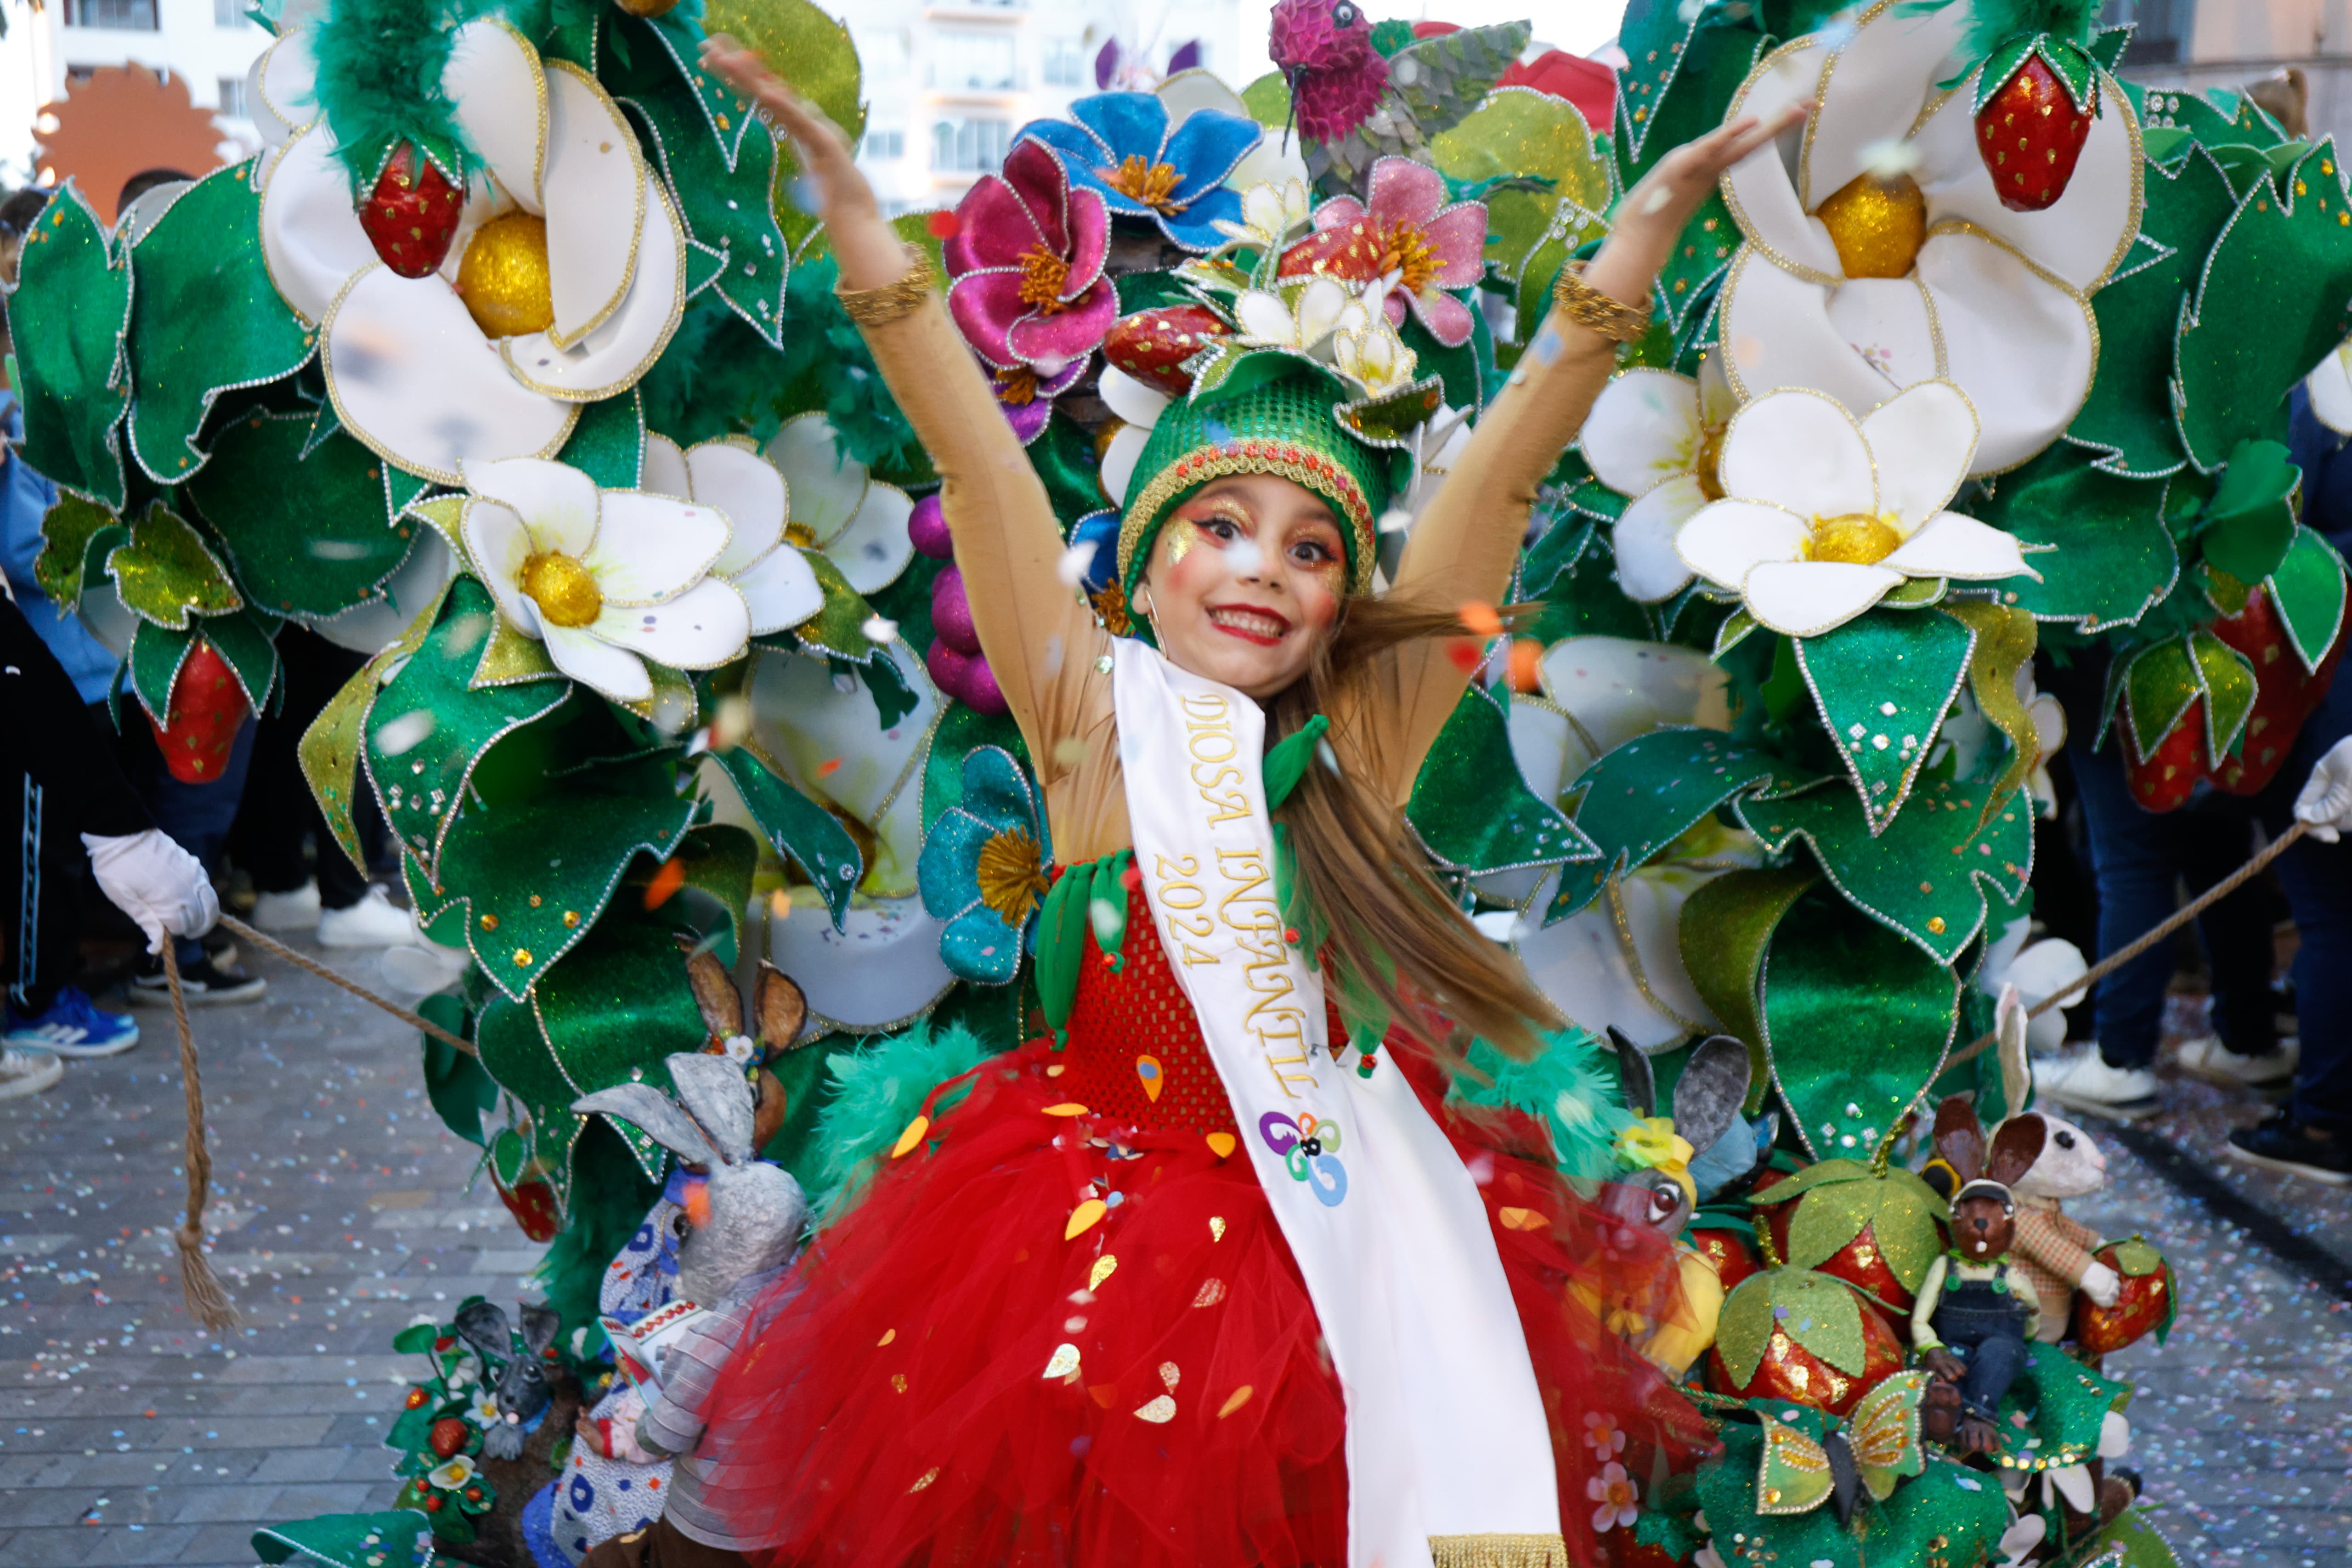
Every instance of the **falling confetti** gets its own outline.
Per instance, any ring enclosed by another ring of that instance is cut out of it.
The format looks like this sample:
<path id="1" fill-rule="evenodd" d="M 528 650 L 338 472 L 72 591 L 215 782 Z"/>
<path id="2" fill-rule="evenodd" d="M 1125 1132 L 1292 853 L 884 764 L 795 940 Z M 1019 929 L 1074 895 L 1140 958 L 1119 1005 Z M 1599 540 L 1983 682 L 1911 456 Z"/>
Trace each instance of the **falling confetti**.
<path id="1" fill-rule="evenodd" d="M 898 636 L 898 623 L 877 613 L 866 618 L 861 625 L 861 633 L 869 641 L 877 645 L 887 645 Z"/>
<path id="2" fill-rule="evenodd" d="M 1479 637 L 1489 637 L 1500 635 L 1503 629 L 1501 618 L 1493 605 L 1475 600 L 1464 603 L 1457 613 L 1462 625 Z"/>
<path id="3" fill-rule="evenodd" d="M 685 879 L 685 867 L 681 860 L 673 858 L 664 862 L 648 883 L 644 897 L 644 907 L 649 910 L 658 908 L 668 900 L 683 885 Z"/>

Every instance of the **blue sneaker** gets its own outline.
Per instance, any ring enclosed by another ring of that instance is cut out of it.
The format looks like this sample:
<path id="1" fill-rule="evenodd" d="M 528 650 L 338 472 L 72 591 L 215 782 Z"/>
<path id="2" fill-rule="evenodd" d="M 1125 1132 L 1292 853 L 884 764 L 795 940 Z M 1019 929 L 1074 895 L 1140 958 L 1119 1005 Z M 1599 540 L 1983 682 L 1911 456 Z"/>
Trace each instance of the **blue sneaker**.
<path id="1" fill-rule="evenodd" d="M 86 994 L 75 986 L 62 988 L 49 1009 L 39 1016 L 27 1018 L 12 1006 L 7 1009 L 5 1045 L 65 1057 L 89 1058 L 110 1056 L 131 1049 L 141 1038 L 138 1026 L 131 1017 L 99 1010 Z"/>

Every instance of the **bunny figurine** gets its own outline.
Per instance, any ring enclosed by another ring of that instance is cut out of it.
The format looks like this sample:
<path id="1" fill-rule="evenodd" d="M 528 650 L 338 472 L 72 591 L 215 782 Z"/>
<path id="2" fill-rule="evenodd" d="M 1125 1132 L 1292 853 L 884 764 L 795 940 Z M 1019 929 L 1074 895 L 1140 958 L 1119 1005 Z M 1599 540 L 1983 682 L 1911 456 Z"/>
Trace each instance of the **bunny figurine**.
<path id="1" fill-rule="evenodd" d="M 485 1359 L 486 1363 L 502 1363 L 493 1395 L 500 1421 L 484 1434 L 484 1453 L 496 1459 L 513 1459 L 522 1453 L 526 1432 L 548 1408 L 553 1396 L 547 1364 L 560 1329 L 560 1314 L 546 1306 L 527 1304 L 520 1307 L 522 1349 L 516 1350 L 507 1314 L 497 1305 L 478 1300 L 460 1309 L 454 1321 L 458 1331 Z"/>

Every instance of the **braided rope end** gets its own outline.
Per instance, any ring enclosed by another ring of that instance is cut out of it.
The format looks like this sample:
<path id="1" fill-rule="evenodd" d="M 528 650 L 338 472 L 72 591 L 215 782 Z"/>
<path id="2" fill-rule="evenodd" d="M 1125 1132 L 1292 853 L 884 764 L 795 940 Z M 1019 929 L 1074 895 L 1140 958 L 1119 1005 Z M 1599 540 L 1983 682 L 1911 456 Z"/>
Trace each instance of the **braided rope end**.
<path id="1" fill-rule="evenodd" d="M 184 1300 L 190 1315 L 210 1331 L 220 1333 L 238 1326 L 242 1319 L 205 1255 L 201 1229 L 192 1225 L 184 1225 L 173 1233 L 178 1251 Z"/>

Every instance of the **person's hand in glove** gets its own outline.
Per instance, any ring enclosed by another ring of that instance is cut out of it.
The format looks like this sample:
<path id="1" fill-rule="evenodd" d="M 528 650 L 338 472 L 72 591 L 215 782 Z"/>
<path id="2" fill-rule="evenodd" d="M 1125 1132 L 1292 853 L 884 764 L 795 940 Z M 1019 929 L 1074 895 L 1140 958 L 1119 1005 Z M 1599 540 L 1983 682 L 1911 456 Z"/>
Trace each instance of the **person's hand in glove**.
<path id="1" fill-rule="evenodd" d="M 151 828 L 135 834 L 110 837 L 81 834 L 100 889 L 141 927 L 149 939 L 148 952 L 160 953 L 168 937 L 197 937 L 213 928 L 220 914 L 216 895 L 201 863 L 160 829 Z"/>
<path id="2" fill-rule="evenodd" d="M 2352 830 L 2352 736 L 2340 741 L 2319 760 L 2294 804 L 2294 816 L 2310 826 L 2310 837 L 2335 844 L 2343 831 Z"/>

